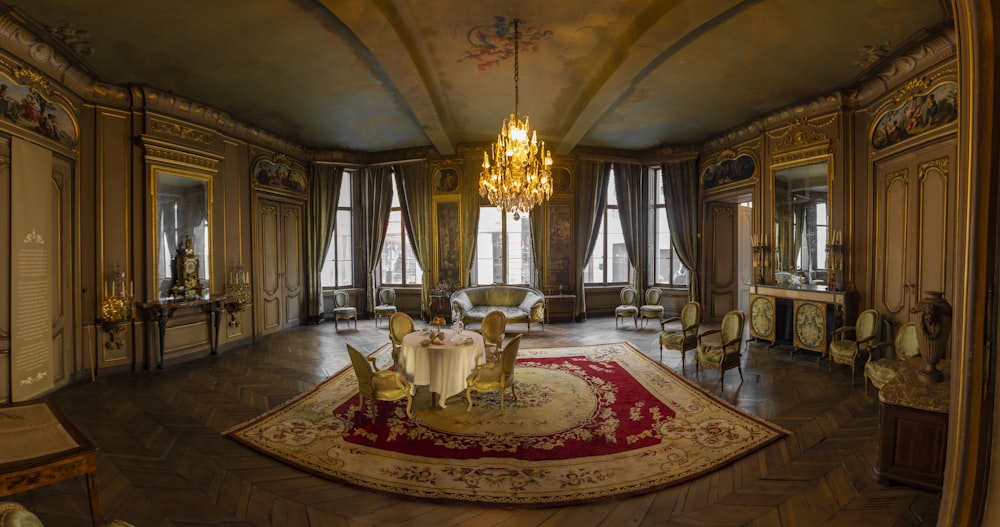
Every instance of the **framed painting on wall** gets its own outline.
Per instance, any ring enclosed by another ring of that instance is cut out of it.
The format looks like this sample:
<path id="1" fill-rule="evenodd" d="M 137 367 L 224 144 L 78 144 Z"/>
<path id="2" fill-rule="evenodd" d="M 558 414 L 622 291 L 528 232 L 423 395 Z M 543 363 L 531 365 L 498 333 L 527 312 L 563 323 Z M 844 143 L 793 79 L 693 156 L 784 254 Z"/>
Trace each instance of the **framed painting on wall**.
<path id="1" fill-rule="evenodd" d="M 458 188 L 458 182 L 459 176 L 458 171 L 454 168 L 446 167 L 438 170 L 435 175 L 434 180 L 434 188 L 436 193 L 454 193 Z"/>
<path id="2" fill-rule="evenodd" d="M 546 274 L 546 288 L 551 289 L 560 288 L 564 291 L 572 290 L 573 285 L 571 281 L 571 260 L 573 252 L 572 239 L 572 230 L 573 226 L 572 209 L 569 201 L 563 202 L 550 202 L 547 208 L 548 212 L 547 224 L 548 228 Z"/>
<path id="3" fill-rule="evenodd" d="M 731 159 L 727 159 L 706 168 L 702 177 L 702 187 L 707 190 L 752 178 L 755 174 L 757 170 L 755 159 L 749 155 L 743 154 Z"/>
<path id="4" fill-rule="evenodd" d="M 434 251 L 435 273 L 435 283 L 446 281 L 453 283 L 461 283 L 460 274 L 462 249 L 461 242 L 461 210 L 459 196 L 454 198 L 436 199 L 434 203 L 434 230 L 436 234 Z"/>

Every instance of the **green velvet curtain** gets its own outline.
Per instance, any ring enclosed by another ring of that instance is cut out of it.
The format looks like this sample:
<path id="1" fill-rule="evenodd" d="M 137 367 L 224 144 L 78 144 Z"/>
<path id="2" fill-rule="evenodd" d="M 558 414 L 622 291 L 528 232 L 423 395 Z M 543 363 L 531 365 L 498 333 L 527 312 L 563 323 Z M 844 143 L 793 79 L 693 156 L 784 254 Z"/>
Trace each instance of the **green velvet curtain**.
<path id="1" fill-rule="evenodd" d="M 672 241 L 682 264 L 689 270 L 689 300 L 700 301 L 700 272 L 698 263 L 699 181 L 696 158 L 680 161 L 663 164 L 661 175 L 663 180 L 664 200 Z"/>
<path id="2" fill-rule="evenodd" d="M 422 161 L 402 165 L 397 172 L 397 189 L 399 193 L 402 219 L 418 263 L 423 270 L 421 289 L 421 314 L 425 316 L 429 311 L 429 293 L 431 288 L 433 248 L 431 192 L 432 192 L 431 182 L 427 164 Z"/>
<path id="3" fill-rule="evenodd" d="M 644 202 L 646 194 L 643 190 L 644 184 L 642 165 L 631 164 L 616 164 L 614 175 L 617 201 L 627 255 L 633 271 L 632 286 L 638 291 L 640 296 L 644 294 L 646 282 L 646 278 L 649 218 L 644 216 L 652 209 Z"/>
<path id="4" fill-rule="evenodd" d="M 575 315 L 579 316 L 586 312 L 586 304 L 583 273 L 586 264 L 594 249 L 607 203 L 608 179 L 608 166 L 604 161 L 594 160 L 582 160 L 577 176 L 575 237 L 577 241 L 576 248 L 576 290 L 577 298 Z"/>
<path id="5" fill-rule="evenodd" d="M 336 224 L 336 210 L 343 172 L 342 167 L 325 164 L 312 164 L 309 184 L 309 220 L 306 227 L 306 238 L 307 261 L 306 284 L 307 320 L 318 323 L 323 317 L 323 306 L 321 274 Z"/>
<path id="6" fill-rule="evenodd" d="M 468 177 L 460 182 L 461 196 L 461 217 L 462 237 L 460 277 L 460 287 L 468 287 L 470 283 L 470 274 L 474 256 L 480 211 L 480 206 L 482 199 L 479 193 L 478 180 Z"/>
<path id="7" fill-rule="evenodd" d="M 387 229 L 393 195 L 392 182 L 393 167 L 388 166 L 365 167 L 362 185 L 362 210 L 366 244 L 365 252 L 367 271 L 367 301 L 365 311 L 372 314 L 375 304 L 376 290 L 380 281 L 377 268 Z"/>

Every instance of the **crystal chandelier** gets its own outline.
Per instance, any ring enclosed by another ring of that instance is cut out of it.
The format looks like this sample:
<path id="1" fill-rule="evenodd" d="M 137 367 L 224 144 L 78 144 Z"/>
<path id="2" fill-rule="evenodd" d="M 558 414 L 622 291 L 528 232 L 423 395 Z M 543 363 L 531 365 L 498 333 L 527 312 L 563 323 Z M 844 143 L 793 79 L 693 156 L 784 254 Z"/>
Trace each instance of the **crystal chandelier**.
<path id="1" fill-rule="evenodd" d="M 503 211 L 513 213 L 514 220 L 519 220 L 521 213 L 526 213 L 536 205 L 548 200 L 552 193 L 551 166 L 553 162 L 549 151 L 545 149 L 544 141 L 538 141 L 534 131 L 529 137 L 528 116 L 522 119 L 518 111 L 519 47 L 518 19 L 514 19 L 514 63 L 515 111 L 504 121 L 496 142 L 491 145 L 491 152 L 484 151 L 483 169 L 480 176 L 479 189 L 481 196 L 488 198 L 489 202 Z"/>

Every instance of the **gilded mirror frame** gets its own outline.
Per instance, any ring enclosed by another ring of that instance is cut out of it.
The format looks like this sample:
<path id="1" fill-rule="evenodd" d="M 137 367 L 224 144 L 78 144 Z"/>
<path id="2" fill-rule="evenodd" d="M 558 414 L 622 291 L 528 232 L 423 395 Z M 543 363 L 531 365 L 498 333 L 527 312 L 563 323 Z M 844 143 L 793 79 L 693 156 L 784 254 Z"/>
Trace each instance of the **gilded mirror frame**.
<path id="1" fill-rule="evenodd" d="M 192 239 L 198 259 L 199 275 L 206 288 L 205 295 L 212 294 L 212 232 L 213 220 L 212 215 L 214 191 L 213 186 L 213 178 L 208 175 L 164 165 L 151 165 L 150 170 L 150 187 L 153 215 L 151 223 L 152 256 L 152 274 L 154 285 L 154 301 L 168 300 L 174 298 L 169 293 L 173 276 L 170 266 L 173 254 L 169 253 L 160 254 L 162 248 L 160 186 L 171 180 L 175 179 L 179 181 L 190 180 L 191 186 L 203 189 L 204 223 L 204 239 Z M 175 244 L 182 244 L 185 240 L 175 237 Z M 178 235 L 186 236 L 190 233 L 178 233 Z"/>
<path id="2" fill-rule="evenodd" d="M 782 233 L 779 223 L 779 208 L 777 183 L 780 171 L 815 165 L 826 164 L 826 224 L 829 234 L 831 227 L 833 205 L 832 200 L 835 169 L 834 164 L 834 156 L 831 152 L 822 154 L 805 156 L 782 156 L 795 158 L 790 160 L 772 163 L 769 172 L 771 215 L 769 223 L 765 225 L 765 232 L 769 238 L 769 262 L 770 278 L 776 285 L 792 285 L 777 282 L 779 258 L 779 254 L 782 238 Z M 827 239 L 821 240 L 817 239 L 817 250 L 821 249 L 827 253 L 826 259 L 828 263 Z M 829 287 L 830 281 L 829 274 L 824 284 Z"/>

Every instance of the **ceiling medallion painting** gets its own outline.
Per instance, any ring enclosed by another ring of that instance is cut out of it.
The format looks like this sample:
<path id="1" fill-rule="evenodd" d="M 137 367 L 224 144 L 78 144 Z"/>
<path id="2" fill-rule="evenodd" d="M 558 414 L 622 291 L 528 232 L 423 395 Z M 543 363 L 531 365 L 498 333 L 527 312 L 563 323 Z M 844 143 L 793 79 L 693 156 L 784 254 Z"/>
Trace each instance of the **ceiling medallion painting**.
<path id="1" fill-rule="evenodd" d="M 458 62 L 470 60 L 475 62 L 479 70 L 485 70 L 491 67 L 499 65 L 501 61 L 513 57 L 515 53 L 514 22 L 503 16 L 495 16 L 494 23 L 476 26 L 471 29 L 467 35 L 471 48 Z M 519 36 L 519 46 L 528 52 L 536 51 L 538 42 L 553 35 L 551 30 L 543 30 L 536 26 L 529 26 L 521 29 Z"/>

